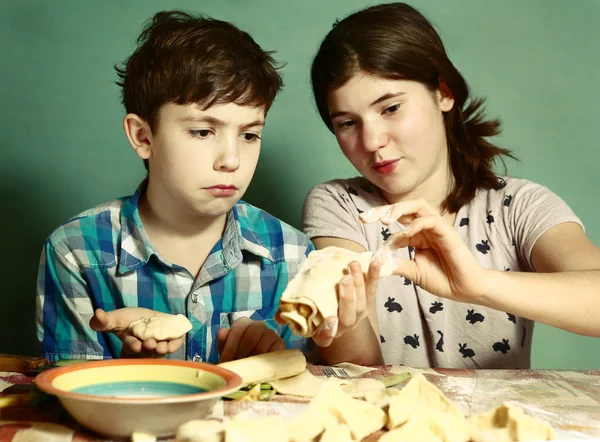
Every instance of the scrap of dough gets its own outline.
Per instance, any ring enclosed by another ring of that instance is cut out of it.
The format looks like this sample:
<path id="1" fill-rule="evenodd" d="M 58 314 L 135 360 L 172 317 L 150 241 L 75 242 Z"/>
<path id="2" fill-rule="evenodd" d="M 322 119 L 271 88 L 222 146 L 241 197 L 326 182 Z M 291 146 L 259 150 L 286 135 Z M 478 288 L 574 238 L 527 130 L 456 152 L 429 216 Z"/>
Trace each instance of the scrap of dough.
<path id="1" fill-rule="evenodd" d="M 323 433 L 326 428 L 339 425 L 339 420 L 324 407 L 318 403 L 312 402 L 306 410 L 296 417 L 287 423 L 288 438 L 290 442 L 304 442 L 313 440 Z"/>
<path id="2" fill-rule="evenodd" d="M 176 433 L 176 442 L 221 442 L 224 429 L 224 425 L 222 422 L 214 420 L 191 420 L 179 426 Z"/>
<path id="3" fill-rule="evenodd" d="M 14 441 L 39 442 L 72 442 L 74 435 L 74 430 L 62 425 L 43 422 L 29 421 L 20 421 L 0 420 L 0 429 L 5 425 L 17 425 L 21 428 L 17 430 L 12 439 Z M 26 426 L 28 428 L 22 428 Z"/>
<path id="4" fill-rule="evenodd" d="M 433 440 L 444 442 L 466 442 L 470 441 L 471 435 L 470 427 L 464 416 L 454 414 L 445 412 L 431 412 L 423 411 L 422 414 L 415 415 L 406 423 L 398 428 L 391 430 L 387 440 L 392 441 L 414 441 L 421 440 L 421 435 L 425 434 Z"/>
<path id="5" fill-rule="evenodd" d="M 421 414 L 435 412 L 442 412 L 461 417 L 463 416 L 459 409 L 435 386 L 428 381 L 423 375 L 417 373 L 411 377 L 410 381 L 403 387 L 399 394 L 392 397 L 389 402 L 389 420 L 386 427 L 391 430 L 409 421 L 413 416 L 417 416 Z"/>
<path id="6" fill-rule="evenodd" d="M 385 385 L 380 381 L 376 379 L 370 378 L 361 378 L 359 379 L 351 379 L 349 383 L 345 384 L 341 384 L 341 390 L 355 398 L 363 398 L 367 394 L 376 391 L 385 391 Z"/>
<path id="7" fill-rule="evenodd" d="M 353 442 L 350 430 L 348 426 L 344 424 L 337 424 L 330 426 L 325 430 L 323 434 L 319 440 L 319 442 Z"/>
<path id="8" fill-rule="evenodd" d="M 279 394 L 310 398 L 316 397 L 325 382 L 336 383 L 341 386 L 341 390 L 355 398 L 361 398 L 370 392 L 385 390 L 385 385 L 380 381 L 376 379 L 366 378 L 354 379 L 320 378 L 311 374 L 308 369 L 298 375 L 269 382 L 271 385 Z"/>
<path id="9" fill-rule="evenodd" d="M 521 408 L 507 404 L 503 404 L 490 411 L 469 417 L 468 420 L 472 428 L 472 440 L 475 442 L 494 442 L 536 440 L 554 440 L 556 437 L 553 429 L 546 423 L 525 414 Z"/>
<path id="10" fill-rule="evenodd" d="M 309 370 L 306 370 L 298 375 L 290 377 L 269 382 L 274 390 L 276 390 L 279 394 L 296 396 L 310 398 L 316 397 L 326 379 L 317 377 L 311 374 Z"/>
<path id="11" fill-rule="evenodd" d="M 372 390 L 365 393 L 363 399 L 367 402 L 372 404 L 382 409 L 387 412 L 390 400 L 392 396 L 400 395 L 400 390 L 394 387 L 390 387 L 383 390 Z"/>
<path id="12" fill-rule="evenodd" d="M 152 338 L 158 341 L 162 341 L 176 339 L 183 336 L 192 329 L 192 324 L 184 315 L 180 314 L 175 315 L 167 314 L 159 314 L 159 315 L 148 317 L 143 317 L 136 321 L 132 322 L 129 326 L 129 330 L 134 336 L 143 341 Z"/>
<path id="13" fill-rule="evenodd" d="M 280 316 L 290 327 L 295 334 L 305 337 L 312 337 L 325 318 L 332 316 L 337 316 L 338 306 L 338 299 L 336 286 L 344 275 L 350 262 L 355 261 L 360 262 L 363 272 L 367 273 L 373 253 L 369 252 L 357 253 L 343 248 L 331 246 L 320 250 L 312 251 L 301 265 L 296 275 L 289 283 L 280 300 Z M 380 277 L 392 275 L 393 266 L 390 262 L 384 262 L 381 266 Z"/>
<path id="14" fill-rule="evenodd" d="M 133 431 L 131 438 L 131 442 L 155 442 L 157 441 L 157 437 L 153 433 L 149 433 L 144 431 L 135 431 L 134 433 Z"/>
<path id="15" fill-rule="evenodd" d="M 260 418 L 238 417 L 233 419 L 226 425 L 225 432 L 225 442 L 288 442 L 287 430 L 283 419 L 278 415 L 273 415 L 268 417 Z"/>
<path id="16" fill-rule="evenodd" d="M 353 398 L 342 391 L 338 383 L 328 379 L 323 385 L 318 395 L 312 400 L 327 409 L 342 423 L 345 423 L 349 428 L 354 440 L 360 441 L 365 437 L 379 430 L 386 424 L 387 418 L 385 412 L 378 407 L 361 400 Z"/>

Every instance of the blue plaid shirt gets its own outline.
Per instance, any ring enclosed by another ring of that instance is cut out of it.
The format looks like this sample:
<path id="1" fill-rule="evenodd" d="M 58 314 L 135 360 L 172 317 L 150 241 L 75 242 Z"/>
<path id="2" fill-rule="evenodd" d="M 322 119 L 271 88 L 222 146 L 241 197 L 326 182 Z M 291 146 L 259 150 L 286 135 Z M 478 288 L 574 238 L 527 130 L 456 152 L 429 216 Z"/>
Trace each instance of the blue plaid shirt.
<path id="1" fill-rule="evenodd" d="M 223 237 L 212 250 L 195 279 L 184 267 L 167 262 L 152 246 L 142 225 L 138 209 L 138 202 L 143 186 L 132 196 L 115 200 L 84 212 L 59 227 L 45 242 L 40 262 L 37 289 L 37 333 L 43 347 L 43 356 L 53 361 L 64 359 L 94 359 L 119 357 L 122 345 L 120 339 L 111 333 L 96 333 L 87 325 L 96 307 L 109 311 L 124 307 L 143 307 L 161 312 L 186 315 L 193 325 L 184 346 L 171 357 L 199 361 L 218 362 L 216 335 L 219 329 L 242 317 L 263 321 L 286 341 L 288 348 L 306 349 L 308 342 L 294 335 L 287 326 L 278 326 L 274 320 L 281 294 L 313 246 L 305 235 L 262 210 L 240 200 L 229 212 Z"/>

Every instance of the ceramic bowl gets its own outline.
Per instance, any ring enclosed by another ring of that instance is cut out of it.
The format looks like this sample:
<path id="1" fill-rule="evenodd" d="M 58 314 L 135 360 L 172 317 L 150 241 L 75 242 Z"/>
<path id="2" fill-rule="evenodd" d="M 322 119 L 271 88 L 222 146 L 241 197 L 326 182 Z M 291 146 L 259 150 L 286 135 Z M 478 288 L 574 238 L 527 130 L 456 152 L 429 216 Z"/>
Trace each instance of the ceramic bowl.
<path id="1" fill-rule="evenodd" d="M 204 418 L 222 396 L 238 390 L 243 384 L 241 377 L 226 369 L 209 364 L 167 359 L 116 359 L 86 362 L 50 369 L 38 375 L 35 381 L 38 388 L 47 393 L 58 397 L 63 406 L 77 422 L 89 429 L 108 437 L 129 437 L 135 431 L 146 431 L 161 437 L 175 434 L 178 426 L 190 420 Z"/>

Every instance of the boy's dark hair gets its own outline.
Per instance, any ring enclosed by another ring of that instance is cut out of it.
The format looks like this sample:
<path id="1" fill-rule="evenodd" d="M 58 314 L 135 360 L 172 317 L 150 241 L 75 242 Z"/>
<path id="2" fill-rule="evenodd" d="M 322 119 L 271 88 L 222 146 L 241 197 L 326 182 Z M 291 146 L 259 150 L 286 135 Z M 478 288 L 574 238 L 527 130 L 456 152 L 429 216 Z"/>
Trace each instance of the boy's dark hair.
<path id="1" fill-rule="evenodd" d="M 196 103 L 206 109 L 215 104 L 233 103 L 265 108 L 266 113 L 283 85 L 279 71 L 280 67 L 271 56 L 272 52 L 262 50 L 250 35 L 228 22 L 213 19 L 202 15 L 196 16 L 183 11 L 173 10 L 160 12 L 145 24 L 137 40 L 138 46 L 134 52 L 121 66 L 114 65 L 120 80 L 116 82 L 122 89 L 122 101 L 127 113 L 134 113 L 146 120 L 153 131 L 157 128 L 160 107 L 167 103 L 186 104 Z"/>
<path id="2" fill-rule="evenodd" d="M 444 80 L 455 99 L 454 108 L 443 114 L 451 167 L 455 180 L 455 185 L 443 203 L 442 209 L 455 212 L 473 199 L 478 188 L 498 188 L 503 185 L 492 169 L 495 160 L 504 156 L 514 158 L 509 151 L 491 143 L 488 139 L 500 133 L 500 122 L 496 119 L 485 119 L 483 111 L 484 99 L 471 97 L 466 81 L 449 59 L 441 39 L 429 21 L 416 9 L 404 3 L 393 3 L 369 7 L 350 15 L 337 23 L 324 39 L 313 61 L 311 73 L 313 92 L 320 115 L 329 129 L 333 131 L 327 103 L 327 93 L 342 86 L 355 75 L 361 72 L 378 77 L 395 80 L 411 80 L 423 83 L 431 92 L 440 88 L 440 79 Z"/>

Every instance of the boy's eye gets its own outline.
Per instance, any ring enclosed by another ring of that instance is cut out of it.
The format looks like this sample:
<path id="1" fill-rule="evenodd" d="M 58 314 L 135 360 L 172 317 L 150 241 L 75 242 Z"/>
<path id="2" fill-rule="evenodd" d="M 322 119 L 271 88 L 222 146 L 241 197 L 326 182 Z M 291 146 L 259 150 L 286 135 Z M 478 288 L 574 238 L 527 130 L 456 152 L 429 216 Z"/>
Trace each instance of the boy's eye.
<path id="1" fill-rule="evenodd" d="M 210 136 L 211 132 L 209 129 L 201 129 L 199 130 L 191 130 L 189 131 L 191 135 L 197 138 L 206 138 Z"/>
<path id="2" fill-rule="evenodd" d="M 259 140 L 260 138 L 257 134 L 251 133 L 246 133 L 242 134 L 242 138 L 243 137 L 245 141 L 251 142 Z"/>

